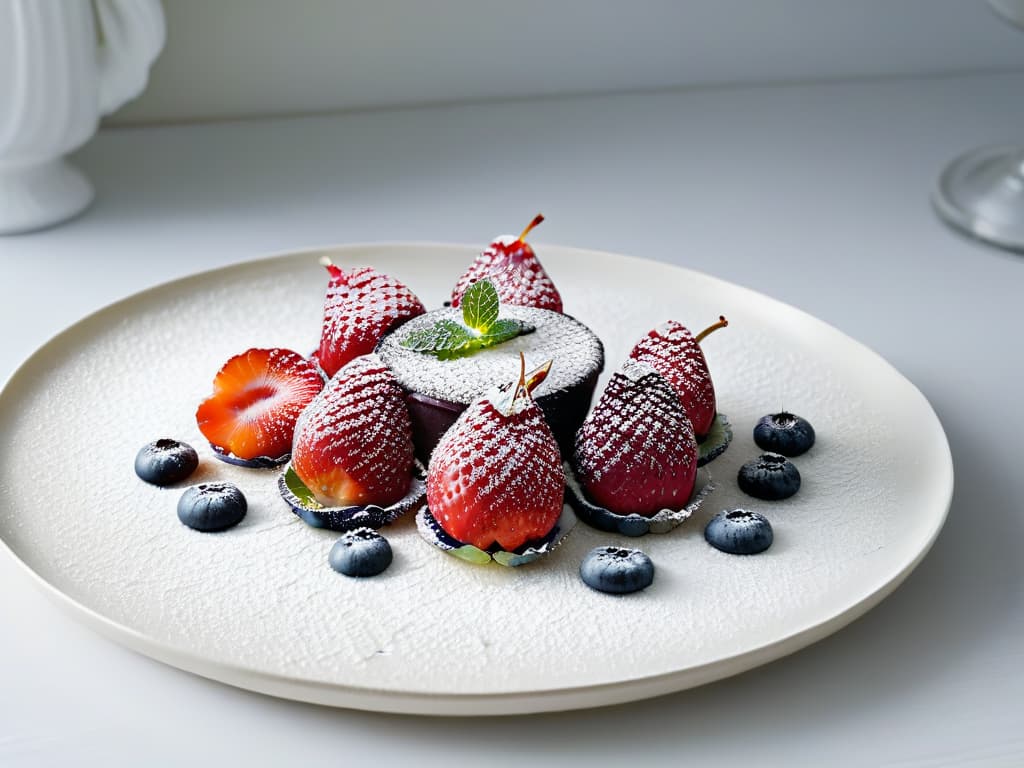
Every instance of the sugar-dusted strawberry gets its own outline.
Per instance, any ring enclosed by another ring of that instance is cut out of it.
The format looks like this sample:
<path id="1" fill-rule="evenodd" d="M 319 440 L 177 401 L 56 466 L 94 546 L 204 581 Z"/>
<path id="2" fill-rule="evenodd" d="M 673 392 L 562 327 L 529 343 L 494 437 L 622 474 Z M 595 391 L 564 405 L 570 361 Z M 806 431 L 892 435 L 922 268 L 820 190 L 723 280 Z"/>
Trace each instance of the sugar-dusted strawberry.
<path id="1" fill-rule="evenodd" d="M 539 213 L 517 238 L 512 235 L 500 236 L 483 251 L 458 280 L 452 292 L 452 306 L 459 307 L 462 296 L 472 283 L 485 278 L 491 281 L 497 290 L 501 303 L 546 309 L 562 313 L 563 307 L 562 300 L 552 281 L 543 268 L 532 248 L 525 240 L 530 231 L 544 220 Z"/>
<path id="2" fill-rule="evenodd" d="M 611 379 L 594 409 L 577 432 L 574 455 L 575 472 L 591 501 L 617 514 L 651 516 L 663 509 L 679 509 L 686 504 L 694 488 L 697 465 L 697 446 L 691 425 L 677 395 L 667 380 L 648 365 L 629 360 Z"/>
<path id="3" fill-rule="evenodd" d="M 368 504 L 387 507 L 401 500 L 409 490 L 413 465 L 412 428 L 402 389 L 391 372 L 375 354 L 356 358 L 340 369 L 303 413 L 296 427 L 292 451 L 292 468 L 321 504 L 332 507 Z"/>
<path id="4" fill-rule="evenodd" d="M 729 322 L 723 317 L 695 337 L 688 329 L 676 321 L 670 320 L 653 329 L 637 343 L 630 354 L 632 359 L 648 364 L 668 380 L 680 398 L 698 439 L 704 438 L 710 430 L 716 414 L 716 400 L 714 386 L 700 342 L 714 331 L 727 326 Z"/>
<path id="5" fill-rule="evenodd" d="M 403 283 L 370 267 L 357 267 L 346 272 L 324 258 L 330 277 L 325 300 L 323 326 L 320 345 L 314 357 L 329 378 L 355 357 L 371 353 L 386 332 L 409 319 L 425 313 L 425 306 Z"/>
<path id="6" fill-rule="evenodd" d="M 549 363 L 527 376 L 524 368 L 516 385 L 492 390 L 472 403 L 440 440 L 431 457 L 427 481 L 427 500 L 430 513 L 447 534 L 460 542 L 485 550 L 495 545 L 510 552 L 551 532 L 563 510 L 564 479 L 558 447 L 539 407 L 533 402 L 530 392 L 547 374 Z"/>
<path id="7" fill-rule="evenodd" d="M 197 423 L 200 430 L 222 458 L 237 462 L 277 463 L 287 460 L 297 419 L 302 411 L 324 386 L 322 376 L 312 363 L 294 351 L 277 348 L 267 349 L 253 348 L 231 358 L 224 364 L 213 380 L 213 394 L 201 403 L 196 412 Z"/>

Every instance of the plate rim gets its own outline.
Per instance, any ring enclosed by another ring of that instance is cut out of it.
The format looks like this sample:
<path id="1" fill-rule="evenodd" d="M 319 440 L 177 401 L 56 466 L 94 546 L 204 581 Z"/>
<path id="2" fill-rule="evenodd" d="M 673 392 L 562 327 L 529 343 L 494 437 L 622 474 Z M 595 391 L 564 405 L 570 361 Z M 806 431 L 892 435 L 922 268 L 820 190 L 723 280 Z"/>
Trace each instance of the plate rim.
<path id="1" fill-rule="evenodd" d="M 152 637 L 104 615 L 66 594 L 23 560 L 1 534 L 0 546 L 49 598 L 81 623 L 122 646 L 162 663 L 208 679 L 247 690 L 301 702 L 386 713 L 455 716 L 516 715 L 609 706 L 682 691 L 739 674 L 812 645 L 858 619 L 896 590 L 929 553 L 949 516 L 955 483 L 954 468 L 948 437 L 933 406 L 921 390 L 881 354 L 836 327 L 802 309 L 748 287 L 714 275 L 664 261 L 589 248 L 538 242 L 538 248 L 557 250 L 571 256 L 593 255 L 642 263 L 694 276 L 757 297 L 829 330 L 881 364 L 916 396 L 929 414 L 941 443 L 942 466 L 932 469 L 943 476 L 935 498 L 944 500 L 941 511 L 933 516 L 926 537 L 914 556 L 894 573 L 870 584 L 867 592 L 822 621 L 810 620 L 774 642 L 702 664 L 626 680 L 503 693 L 447 693 L 398 691 L 327 682 L 270 672 L 229 661 L 213 660 L 200 653 Z M 25 371 L 73 333 L 87 331 L 89 324 L 99 322 L 108 314 L 120 312 L 161 292 L 242 268 L 256 268 L 320 254 L 408 248 L 479 250 L 479 244 L 433 241 L 384 240 L 311 246 L 277 251 L 174 277 L 116 299 L 79 318 L 49 338 L 15 367 L 0 387 L 0 409 Z"/>

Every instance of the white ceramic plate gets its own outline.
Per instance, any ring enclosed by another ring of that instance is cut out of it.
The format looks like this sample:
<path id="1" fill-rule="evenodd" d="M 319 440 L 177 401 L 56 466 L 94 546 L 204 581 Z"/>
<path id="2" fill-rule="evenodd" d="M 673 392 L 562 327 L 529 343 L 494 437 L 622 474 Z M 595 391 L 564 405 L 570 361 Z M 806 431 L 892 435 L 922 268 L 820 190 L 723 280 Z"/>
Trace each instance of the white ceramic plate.
<path id="1" fill-rule="evenodd" d="M 316 260 L 326 252 L 340 265 L 373 264 L 407 282 L 429 306 L 438 306 L 476 250 L 466 246 L 389 244 L 331 248 L 242 264 L 159 286 L 92 315 L 48 342 L 17 371 L 0 396 L 0 538 L 54 599 L 110 638 L 168 664 L 240 687 L 310 702 L 392 712 L 474 715 L 547 711 L 611 704 L 675 691 L 737 673 L 804 647 L 843 626 L 883 599 L 920 561 L 941 528 L 950 502 L 953 478 L 949 447 L 937 418 L 921 393 L 876 354 L 813 317 L 749 290 L 672 266 L 614 255 L 556 247 L 538 248 L 571 313 L 594 329 L 605 342 L 610 375 L 642 332 L 673 317 L 697 330 L 725 313 L 732 324 L 703 342 L 720 398 L 737 434 L 730 450 L 708 467 L 720 485 L 700 513 L 670 534 L 639 539 L 658 567 L 653 587 L 621 599 L 591 591 L 577 577 L 578 562 L 591 547 L 608 542 L 639 543 L 580 526 L 551 557 L 523 568 L 479 567 L 446 556 L 420 539 L 411 518 L 388 528 L 396 559 L 384 576 L 364 581 L 348 580 L 329 569 L 326 557 L 335 535 L 303 524 L 275 493 L 275 472 L 240 469 L 215 460 L 194 426 L 194 411 L 224 359 L 251 346 L 284 346 L 308 353 L 317 345 L 326 275 Z M 132 459 L 141 445 L 163 435 L 185 439 L 200 449 L 201 467 L 193 480 L 234 480 L 249 496 L 251 510 L 241 526 L 221 534 L 200 534 L 178 524 L 174 508 L 181 489 L 157 489 L 136 480 Z M 734 474 L 743 462 L 759 453 L 749 436 L 757 417 L 784 407 L 807 417 L 817 427 L 817 446 L 797 461 L 805 482 L 798 496 L 783 502 L 756 502 L 737 491 Z M 775 525 L 775 545 L 762 556 L 738 557 L 718 553 L 703 542 L 703 525 L 719 509 L 743 505 L 764 511 Z"/>

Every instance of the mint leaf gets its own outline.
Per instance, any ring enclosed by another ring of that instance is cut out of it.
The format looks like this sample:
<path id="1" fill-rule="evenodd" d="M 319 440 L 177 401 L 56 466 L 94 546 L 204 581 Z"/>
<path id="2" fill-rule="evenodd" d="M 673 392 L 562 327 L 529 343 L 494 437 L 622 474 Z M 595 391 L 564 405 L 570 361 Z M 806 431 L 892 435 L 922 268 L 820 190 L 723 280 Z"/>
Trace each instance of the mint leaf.
<path id="1" fill-rule="evenodd" d="M 496 289 L 489 280 L 480 280 L 469 287 L 464 293 L 461 299 L 463 314 L 463 320 L 466 326 L 482 334 L 486 334 L 497 320 L 499 313 L 499 298 Z"/>
<path id="2" fill-rule="evenodd" d="M 475 338 L 471 331 L 453 320 L 443 319 L 428 328 L 412 331 L 401 342 L 402 346 L 421 352 L 453 352 L 472 342 Z"/>
<path id="3" fill-rule="evenodd" d="M 493 323 L 486 333 L 482 334 L 479 339 L 482 347 L 492 346 L 512 339 L 520 335 L 535 332 L 535 327 L 524 322 L 510 319 L 502 319 Z"/>
<path id="4" fill-rule="evenodd" d="M 412 331 L 400 342 L 401 346 L 415 351 L 433 354 L 444 361 L 507 341 L 520 335 L 535 331 L 534 327 L 524 322 L 510 319 L 498 319 L 500 304 L 498 294 L 492 283 L 486 279 L 473 284 L 463 295 L 462 302 L 464 325 L 450 319 L 439 319 L 433 326 Z"/>

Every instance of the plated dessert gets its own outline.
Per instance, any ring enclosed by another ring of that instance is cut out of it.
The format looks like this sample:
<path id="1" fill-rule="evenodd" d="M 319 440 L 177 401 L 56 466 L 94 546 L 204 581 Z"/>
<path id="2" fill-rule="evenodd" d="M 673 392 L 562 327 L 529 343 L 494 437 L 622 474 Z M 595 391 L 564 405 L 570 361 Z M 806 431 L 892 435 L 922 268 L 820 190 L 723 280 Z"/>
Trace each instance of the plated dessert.
<path id="1" fill-rule="evenodd" d="M 928 487 L 936 475 L 928 471 L 905 486 L 903 469 L 923 457 L 942 457 L 940 433 L 917 419 L 915 392 L 899 398 L 901 380 L 816 320 L 738 288 L 664 265 L 544 246 L 536 234 L 535 250 L 563 296 L 564 307 L 604 341 L 607 368 L 597 384 L 594 405 L 639 338 L 670 317 L 698 332 L 724 312 L 731 324 L 701 342 L 716 386 L 717 407 L 730 416 L 736 437 L 724 454 L 706 466 L 718 485 L 697 513 L 668 534 L 631 539 L 578 524 L 554 552 L 518 569 L 462 563 L 420 539 L 412 512 L 377 530 L 393 546 L 394 562 L 380 576 L 354 580 L 331 569 L 327 553 L 341 534 L 306 526 L 276 494 L 279 469 L 240 469 L 217 460 L 194 424 L 194 413 L 224 361 L 249 347 L 287 347 L 308 356 L 317 346 L 327 272 L 316 264 L 321 252 L 257 261 L 173 284 L 126 304 L 58 341 L 4 391 L 5 424 L 21 437 L 3 465 L 8 506 L 3 537 L 27 563 L 86 607 L 160 643 L 183 642 L 193 658 L 252 663 L 259 673 L 284 681 L 303 675 L 322 691 L 361 687 L 416 691 L 418 668 L 438 671 L 423 689 L 432 698 L 472 691 L 512 694 L 531 668 L 541 668 L 519 688 L 553 690 L 603 682 L 580 665 L 579 644 L 560 648 L 564 614 L 605 631 L 584 653 L 617 681 L 701 663 L 760 647 L 766 626 L 782 636 L 829 619 L 842 596 L 877 573 L 881 584 L 896 571 L 860 568 L 860 554 L 890 556 L 893 543 L 921 552 L 907 530 L 939 515 Z M 793 458 L 804 480 L 795 496 L 771 502 L 748 497 L 737 488 L 737 470 L 764 451 L 751 440 L 759 416 L 784 409 L 811 420 L 818 440 L 806 455 Z M 331 258 L 346 271 L 363 263 L 399 278 L 431 309 L 439 306 L 475 254 L 465 247 L 393 245 L 331 249 Z M 250 502 L 245 519 L 225 533 L 202 533 L 181 525 L 174 508 L 186 485 L 217 481 L 236 483 Z M 604 546 L 645 551 L 657 569 L 650 587 L 625 597 L 590 591 L 577 572 L 587 551 Z M 31 497 L 46 457 L 30 438 L 51 435 L 88 451 L 87 433 L 96 431 L 92 468 L 68 466 L 68 483 L 58 483 L 60 516 L 36 515 Z M 136 448 L 166 435 L 197 447 L 200 465 L 193 476 L 164 490 L 128 475 Z M 733 555 L 705 543 L 703 527 L 722 508 L 758 511 L 771 519 L 776 542 L 761 555 Z M 59 418 L 35 379 L 51 369 L 78 414 L 104 414 L 104 420 Z M 875 474 L 871 456 L 897 423 L 919 430 L 900 443 L 903 453 Z M 458 676 L 457 665 L 430 665 L 452 648 L 469 650 L 472 676 Z M 159 600 L 171 582 L 186 613 L 167 613 Z M 242 602 L 260 607 L 260 633 L 233 608 Z M 129 369 L 106 359 L 116 349 L 134 349 L 138 358 Z M 899 402 L 889 405 L 876 385 L 874 379 L 890 382 Z M 281 308 L 239 324 L 259 302 Z M 828 603 L 809 615 L 807 598 Z M 486 651 L 472 644 L 480 636 L 493 643 Z M 519 659 L 512 670 L 493 662 Z M 382 648 L 393 653 L 361 662 Z M 623 661 L 622 649 L 642 648 Z M 409 625 L 395 643 L 391 633 Z"/>
<path id="2" fill-rule="evenodd" d="M 422 539 L 463 561 L 517 566 L 532 562 L 556 549 L 579 519 L 598 530 L 631 537 L 668 532 L 686 521 L 716 488 L 705 466 L 723 452 L 733 438 L 730 423 L 719 411 L 713 381 L 701 344 L 709 335 L 729 325 L 724 316 L 696 335 L 675 319 L 645 330 L 591 407 L 605 360 L 604 346 L 593 330 L 564 312 L 562 297 L 525 238 L 544 218 L 538 215 L 520 235 L 497 237 L 456 280 L 447 305 L 430 311 L 402 281 L 366 265 L 347 269 L 322 259 L 328 274 L 319 344 L 309 357 L 287 348 L 251 348 L 229 358 L 213 378 L 212 393 L 196 409 L 196 422 L 218 459 L 257 470 L 279 467 L 278 491 L 289 508 L 310 526 L 343 532 L 328 558 L 333 569 L 350 576 L 371 576 L 389 567 L 392 548 L 377 530 L 414 511 Z M 619 595 L 643 589 L 652 583 L 654 567 L 646 553 L 611 545 L 593 550 L 581 565 L 580 578 L 597 590 Z M 245 495 L 232 485 L 209 483 L 188 489 L 178 506 L 180 520 L 200 532 L 220 531 L 237 524 L 245 515 Z M 765 549 L 771 541 L 770 523 L 756 512 L 724 511 L 706 530 L 707 543 L 726 552 L 748 554 Z M 741 489 L 759 499 L 781 499 L 799 489 L 799 475 L 786 457 L 772 453 L 744 466 L 737 480 Z M 178 483 L 195 468 L 195 451 L 174 441 L 161 439 L 143 448 L 136 461 L 138 476 L 156 485 Z M 783 412 L 764 418 L 754 430 L 757 441 L 798 456 L 814 439 L 807 421 Z"/>

